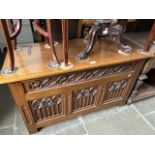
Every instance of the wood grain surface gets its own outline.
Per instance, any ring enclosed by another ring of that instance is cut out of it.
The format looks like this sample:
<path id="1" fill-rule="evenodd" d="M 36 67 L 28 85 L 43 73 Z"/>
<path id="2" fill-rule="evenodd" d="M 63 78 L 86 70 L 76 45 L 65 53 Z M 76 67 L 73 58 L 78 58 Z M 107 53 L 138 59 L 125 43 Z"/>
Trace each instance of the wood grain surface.
<path id="1" fill-rule="evenodd" d="M 76 54 L 77 56 L 79 52 L 84 49 L 86 45 L 83 41 L 82 39 L 75 39 L 73 40 L 69 40 L 69 61 L 74 65 L 72 69 L 52 68 L 52 69 L 48 67 L 48 63 L 52 60 L 50 49 L 46 49 L 44 48 L 44 44 L 34 44 L 31 50 L 32 50 L 32 53 L 29 57 L 28 52 L 28 47 L 23 47 L 22 51 L 18 52 L 15 53 L 15 64 L 18 68 L 18 69 L 15 73 L 6 75 L 1 74 L 0 77 L 0 84 L 9 83 L 20 81 L 28 80 L 47 76 L 54 75 L 71 72 L 75 71 L 79 71 L 85 69 L 90 69 L 102 66 L 106 66 L 124 63 L 139 60 L 145 59 L 151 57 L 150 55 L 142 55 L 133 50 L 133 53 L 129 55 L 128 56 L 119 54 L 118 51 L 116 44 L 109 40 L 103 40 L 102 42 L 98 42 L 93 49 L 91 54 L 89 58 L 86 60 L 82 62 L 75 60 Z M 56 51 L 61 62 L 63 62 L 63 58 L 62 45 L 60 42 L 56 47 Z M 4 63 L 3 68 L 9 66 L 9 55 L 8 52 Z"/>

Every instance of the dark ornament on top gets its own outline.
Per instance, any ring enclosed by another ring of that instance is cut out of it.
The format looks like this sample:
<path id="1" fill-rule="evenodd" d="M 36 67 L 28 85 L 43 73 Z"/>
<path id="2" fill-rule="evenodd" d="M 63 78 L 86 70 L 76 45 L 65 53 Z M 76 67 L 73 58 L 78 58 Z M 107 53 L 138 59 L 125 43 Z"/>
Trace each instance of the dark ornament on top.
<path id="1" fill-rule="evenodd" d="M 87 44 L 87 47 L 82 51 L 79 54 L 76 58 L 77 60 L 82 61 L 86 59 L 90 53 L 93 48 L 95 44 L 97 39 L 99 38 L 99 39 L 103 37 L 107 37 L 116 42 L 118 46 L 119 50 L 122 54 L 130 54 L 132 50 L 132 48 L 130 46 L 124 45 L 122 41 L 123 37 L 124 30 L 122 25 L 116 23 L 112 24 L 112 20 L 96 20 L 96 23 L 93 24 L 89 32 L 84 39 Z"/>

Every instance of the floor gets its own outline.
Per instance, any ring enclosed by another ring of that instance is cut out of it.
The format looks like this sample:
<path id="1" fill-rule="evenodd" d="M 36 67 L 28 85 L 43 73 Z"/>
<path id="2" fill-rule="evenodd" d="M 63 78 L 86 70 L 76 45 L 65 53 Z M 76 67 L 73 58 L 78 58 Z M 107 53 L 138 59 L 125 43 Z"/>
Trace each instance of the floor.
<path id="1" fill-rule="evenodd" d="M 102 110 L 95 112 L 69 120 L 49 126 L 42 128 L 39 132 L 33 135 L 114 135 L 112 134 L 119 135 L 126 135 L 124 134 L 131 135 L 150 135 L 155 134 L 155 97 L 140 101 L 132 105 L 127 105 L 119 107 L 120 106 L 116 106 L 112 108 Z M 10 93 L 7 85 L 1 85 L 0 88 L 0 102 L 0 135 L 26 135 L 28 134 L 27 130 L 17 109 Z"/>

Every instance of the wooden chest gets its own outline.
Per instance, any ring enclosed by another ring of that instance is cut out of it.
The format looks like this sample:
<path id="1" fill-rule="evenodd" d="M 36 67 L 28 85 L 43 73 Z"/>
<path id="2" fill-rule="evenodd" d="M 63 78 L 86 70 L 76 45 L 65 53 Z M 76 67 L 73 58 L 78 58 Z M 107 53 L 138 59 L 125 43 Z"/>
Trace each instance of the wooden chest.
<path id="1" fill-rule="evenodd" d="M 50 52 L 44 48 L 44 46 L 40 44 L 33 47 L 32 52 L 32 56 L 28 56 L 25 49 L 21 52 L 16 54 L 15 56 L 18 68 L 18 71 L 10 75 L 0 75 L 0 83 L 8 83 L 14 98 L 23 118 L 29 132 L 29 133 L 33 133 L 37 132 L 37 129 L 44 126 L 60 121 L 77 116 L 93 111 L 103 108 L 105 108 L 120 104 L 120 105 L 125 104 L 145 61 L 149 56 L 141 55 L 135 52 L 128 56 L 121 55 L 117 53 L 117 47 L 110 41 L 105 42 L 102 44 L 98 43 L 93 50 L 92 54 L 89 59 L 83 62 L 79 62 L 75 60 L 75 56 L 84 48 L 84 43 L 80 40 L 70 41 L 70 56 L 69 60 L 74 64 L 73 68 L 67 70 L 59 68 L 55 69 L 49 69 L 47 64 L 50 59 Z M 59 44 L 56 51 L 61 53 L 61 52 L 61 46 Z M 4 68 L 8 63 L 8 57 L 6 57 Z M 60 55 L 61 60 L 61 54 Z"/>

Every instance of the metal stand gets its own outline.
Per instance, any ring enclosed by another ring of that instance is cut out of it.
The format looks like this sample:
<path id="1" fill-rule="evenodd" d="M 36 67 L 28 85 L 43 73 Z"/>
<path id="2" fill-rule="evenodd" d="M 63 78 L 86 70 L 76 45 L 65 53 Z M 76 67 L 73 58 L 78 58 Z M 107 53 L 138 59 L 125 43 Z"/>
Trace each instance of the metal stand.
<path id="1" fill-rule="evenodd" d="M 17 67 L 14 67 L 14 70 L 11 70 L 11 68 L 7 67 L 1 70 L 1 74 L 5 74 L 3 75 L 15 73 L 18 69 Z"/>

